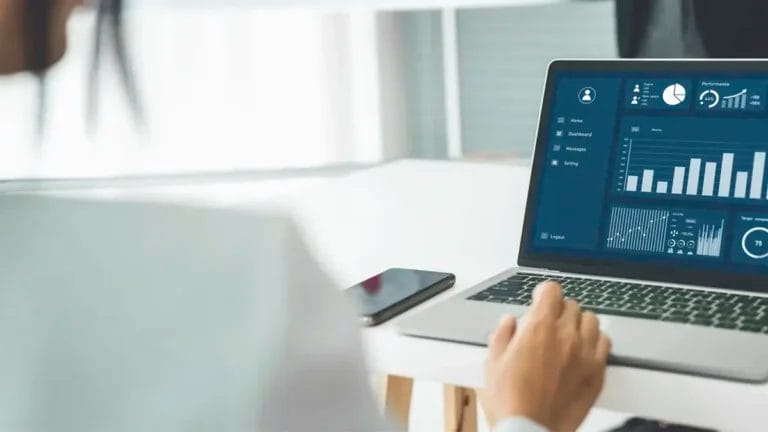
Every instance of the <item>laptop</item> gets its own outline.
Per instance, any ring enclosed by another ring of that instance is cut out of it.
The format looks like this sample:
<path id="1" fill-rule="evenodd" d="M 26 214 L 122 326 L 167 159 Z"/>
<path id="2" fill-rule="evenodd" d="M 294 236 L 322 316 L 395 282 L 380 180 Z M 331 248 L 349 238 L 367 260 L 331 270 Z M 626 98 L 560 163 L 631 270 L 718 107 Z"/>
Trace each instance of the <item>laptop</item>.
<path id="1" fill-rule="evenodd" d="M 559 281 L 566 295 L 599 315 L 602 329 L 613 339 L 612 363 L 752 382 L 768 381 L 768 174 L 765 167 L 768 148 L 768 61 L 604 61 L 558 60 L 549 64 L 539 122 L 517 266 L 453 297 L 399 320 L 398 329 L 408 335 L 485 345 L 501 314 L 523 315 L 531 302 L 532 289 L 543 280 Z"/>

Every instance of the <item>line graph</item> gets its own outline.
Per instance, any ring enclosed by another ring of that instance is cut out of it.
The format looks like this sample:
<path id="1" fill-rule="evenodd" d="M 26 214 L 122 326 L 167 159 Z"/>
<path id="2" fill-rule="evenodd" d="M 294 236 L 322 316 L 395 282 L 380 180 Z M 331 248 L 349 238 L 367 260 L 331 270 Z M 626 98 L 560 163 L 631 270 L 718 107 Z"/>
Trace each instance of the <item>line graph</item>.
<path id="1" fill-rule="evenodd" d="M 641 209 L 622 207 L 612 207 L 611 216 L 606 243 L 607 249 L 620 249 L 634 251 L 663 253 L 665 249 L 665 240 L 669 216 L 669 212 L 664 210 Z"/>

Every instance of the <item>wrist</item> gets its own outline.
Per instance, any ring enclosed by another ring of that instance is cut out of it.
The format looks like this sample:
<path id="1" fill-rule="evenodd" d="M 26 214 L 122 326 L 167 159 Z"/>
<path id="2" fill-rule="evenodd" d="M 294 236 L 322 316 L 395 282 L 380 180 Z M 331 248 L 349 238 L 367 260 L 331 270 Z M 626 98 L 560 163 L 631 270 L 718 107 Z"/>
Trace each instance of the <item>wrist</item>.
<path id="1" fill-rule="evenodd" d="M 524 404 L 515 404 L 510 406 L 499 415 L 496 419 L 523 418 L 528 419 L 541 425 L 549 425 L 550 412 L 543 407 L 532 404 Z"/>

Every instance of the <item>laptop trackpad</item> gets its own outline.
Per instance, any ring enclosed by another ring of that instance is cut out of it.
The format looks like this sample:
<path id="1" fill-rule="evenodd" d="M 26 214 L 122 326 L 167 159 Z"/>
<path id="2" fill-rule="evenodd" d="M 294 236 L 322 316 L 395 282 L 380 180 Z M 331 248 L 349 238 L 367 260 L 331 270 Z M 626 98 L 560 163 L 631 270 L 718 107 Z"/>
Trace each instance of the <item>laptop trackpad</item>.
<path id="1" fill-rule="evenodd" d="M 659 369 L 747 381 L 768 381 L 768 336 L 755 333 L 725 330 L 707 327 L 647 320 L 600 315 L 601 327 L 612 339 L 612 363 Z"/>

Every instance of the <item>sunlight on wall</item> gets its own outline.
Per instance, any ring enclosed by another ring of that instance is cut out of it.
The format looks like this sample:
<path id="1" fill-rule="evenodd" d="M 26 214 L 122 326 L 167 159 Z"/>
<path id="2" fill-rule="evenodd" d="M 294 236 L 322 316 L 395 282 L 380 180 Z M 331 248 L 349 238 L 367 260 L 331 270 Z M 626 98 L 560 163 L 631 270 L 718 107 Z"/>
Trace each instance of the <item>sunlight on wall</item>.
<path id="1" fill-rule="evenodd" d="M 86 81 L 93 38 L 94 15 L 88 11 L 76 14 L 70 23 L 70 49 L 64 60 L 49 73 L 47 124 L 42 141 L 36 141 L 36 80 L 26 74 L 0 79 L 0 114 L 3 126 L 0 135 L 0 177 L 56 177 L 315 166 L 348 161 L 370 161 L 377 152 L 362 151 L 351 142 L 355 137 L 353 115 L 364 104 L 375 104 L 373 92 L 354 94 L 352 70 L 366 70 L 356 66 L 350 39 L 354 34 L 354 20 L 348 14 L 295 10 L 255 10 L 198 6 L 194 8 L 138 8 L 127 15 L 130 48 L 148 122 L 146 132 L 136 132 L 110 59 L 106 57 L 102 68 L 100 124 L 96 133 L 88 134 L 85 122 Z"/>

